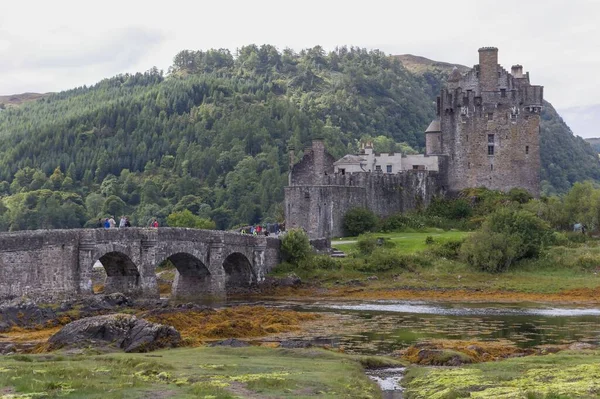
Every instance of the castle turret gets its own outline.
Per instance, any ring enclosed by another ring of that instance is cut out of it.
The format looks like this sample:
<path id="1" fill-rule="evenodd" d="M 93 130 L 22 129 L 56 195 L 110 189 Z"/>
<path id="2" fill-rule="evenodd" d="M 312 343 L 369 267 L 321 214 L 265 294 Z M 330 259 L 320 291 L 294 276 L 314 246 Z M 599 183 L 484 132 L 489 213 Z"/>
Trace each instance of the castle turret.
<path id="1" fill-rule="evenodd" d="M 426 155 L 442 154 L 442 134 L 441 129 L 440 120 L 436 118 L 436 119 L 432 121 L 425 132 L 426 146 Z"/>
<path id="2" fill-rule="evenodd" d="M 498 84 L 498 49 L 495 47 L 483 47 L 479 49 L 479 79 L 481 91 L 496 91 Z"/>

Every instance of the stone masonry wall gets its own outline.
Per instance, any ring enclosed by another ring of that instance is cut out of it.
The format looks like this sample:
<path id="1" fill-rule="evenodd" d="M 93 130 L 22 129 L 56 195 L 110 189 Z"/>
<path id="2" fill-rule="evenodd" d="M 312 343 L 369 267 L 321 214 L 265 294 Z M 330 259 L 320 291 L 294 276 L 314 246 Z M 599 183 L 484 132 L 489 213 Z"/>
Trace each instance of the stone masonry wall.
<path id="1" fill-rule="evenodd" d="M 249 266 L 256 282 L 260 282 L 264 277 L 279 261 L 279 239 L 261 236 L 257 237 L 230 232 L 189 229 L 148 229 L 129 228 L 125 229 L 108 229 L 46 230 L 0 233 L 0 299 L 24 296 L 51 301 L 78 296 L 92 295 L 93 264 L 100 259 L 107 272 L 106 289 L 120 291 L 128 295 L 151 297 L 158 297 L 155 269 L 158 264 L 168 258 L 174 260 L 177 268 L 182 268 L 186 275 L 179 279 L 180 287 L 185 287 L 184 293 L 192 296 L 225 295 L 225 283 L 227 279 L 235 280 L 238 276 L 226 275 L 223 263 L 230 254 L 235 259 L 234 270 L 242 263 Z M 202 290 L 191 281 L 203 284 Z"/>

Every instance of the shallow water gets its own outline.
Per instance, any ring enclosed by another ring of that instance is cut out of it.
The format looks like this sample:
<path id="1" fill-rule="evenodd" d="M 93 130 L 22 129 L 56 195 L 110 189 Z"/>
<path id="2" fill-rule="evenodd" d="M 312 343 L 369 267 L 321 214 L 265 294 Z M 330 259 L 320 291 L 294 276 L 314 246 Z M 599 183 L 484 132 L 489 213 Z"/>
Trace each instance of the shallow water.
<path id="1" fill-rule="evenodd" d="M 397 368 L 391 368 L 372 370 L 367 370 L 366 375 L 378 384 L 383 393 L 383 399 L 401 399 L 403 389 L 400 384 L 402 379 L 405 368 L 401 367 Z"/>
<path id="2" fill-rule="evenodd" d="M 520 347 L 532 347 L 549 344 L 566 344 L 581 341 L 600 345 L 600 309 L 587 307 L 573 307 L 543 306 L 531 304 L 457 303 L 439 303 L 408 301 L 378 301 L 346 302 L 324 301 L 322 302 L 284 302 L 264 303 L 265 305 L 280 306 L 305 311 L 335 313 L 339 322 L 331 328 L 313 332 L 312 339 L 316 336 L 334 341 L 347 352 L 353 353 L 389 355 L 395 351 L 403 349 L 421 340 L 430 339 L 492 340 L 504 339 L 512 342 Z"/>

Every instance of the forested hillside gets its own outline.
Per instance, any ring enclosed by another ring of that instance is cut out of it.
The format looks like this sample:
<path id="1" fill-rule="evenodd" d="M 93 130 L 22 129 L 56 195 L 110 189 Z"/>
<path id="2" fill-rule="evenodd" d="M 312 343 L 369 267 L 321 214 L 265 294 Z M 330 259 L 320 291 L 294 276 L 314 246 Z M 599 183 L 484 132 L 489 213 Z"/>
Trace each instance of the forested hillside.
<path id="1" fill-rule="evenodd" d="M 344 47 L 327 54 L 319 46 L 297 53 L 287 50 L 280 52 L 271 46 L 246 46 L 234 58 L 227 50 L 183 51 L 177 55 L 167 77 L 158 70 L 106 79 L 91 87 L 84 87 L 52 95 L 21 107 L 0 111 L 0 229 L 19 229 L 73 227 L 92 224 L 100 217 L 130 215 L 134 225 L 146 225 L 153 216 L 164 222 L 169 214 L 187 209 L 196 215 L 214 220 L 219 228 L 282 218 L 281 205 L 287 174 L 287 146 L 291 144 L 300 151 L 315 135 L 325 138 L 329 150 L 337 157 L 356 149 L 358 138 L 366 136 L 385 136 L 376 142 L 393 151 L 399 141 L 418 148 L 423 146 L 423 131 L 433 116 L 433 106 L 421 79 L 408 72 L 399 62 L 380 52 Z"/>
<path id="2" fill-rule="evenodd" d="M 288 166 L 287 147 L 293 145 L 299 158 L 312 137 L 323 137 L 330 152 L 337 157 L 356 151 L 360 138 L 373 138 L 377 150 L 410 152 L 424 149 L 423 131 L 434 116 L 434 98 L 454 65 L 412 56 L 390 57 L 378 51 L 342 47 L 326 54 L 320 46 L 297 53 L 268 46 L 243 46 L 234 57 L 228 50 L 183 51 L 176 55 L 167 75 L 158 69 L 106 79 L 95 85 L 43 96 L 39 100 L 0 110 L 0 229 L 66 228 L 95 225 L 99 217 L 129 215 L 134 225 L 146 225 L 155 216 L 163 225 L 172 213 L 171 223 L 188 210 L 196 217 L 213 220 L 219 229 L 244 224 L 283 219 L 281 207 Z M 565 192 L 574 181 L 600 178 L 600 167 L 591 146 L 574 136 L 549 104 L 543 113 L 542 132 L 543 192 Z"/>
<path id="3" fill-rule="evenodd" d="M 600 181 L 600 165 L 597 152 L 590 144 L 580 137 L 574 136 L 571 130 L 549 102 L 545 101 L 541 117 L 541 155 L 542 169 L 541 173 L 542 185 L 542 195 L 564 194 L 577 181 L 593 180 Z M 418 76 L 422 77 L 429 88 L 429 92 L 434 99 L 442 85 L 455 67 L 462 73 L 470 69 L 465 66 L 433 61 L 426 58 L 410 55 L 396 56 L 408 70 Z M 543 85 L 543 82 L 535 82 Z"/>

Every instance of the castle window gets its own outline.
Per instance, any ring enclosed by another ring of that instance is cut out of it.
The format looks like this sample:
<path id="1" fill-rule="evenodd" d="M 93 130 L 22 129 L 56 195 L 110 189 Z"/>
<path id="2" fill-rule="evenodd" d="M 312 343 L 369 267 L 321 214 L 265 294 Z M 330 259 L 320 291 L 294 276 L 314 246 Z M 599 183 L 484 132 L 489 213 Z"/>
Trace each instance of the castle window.
<path id="1" fill-rule="evenodd" d="M 387 173 L 392 173 L 392 165 L 387 165 L 386 168 Z"/>
<path id="2" fill-rule="evenodd" d="M 467 134 L 466 136 L 466 140 L 468 143 L 469 139 L 469 137 Z"/>
<path id="3" fill-rule="evenodd" d="M 471 168 L 471 164 L 469 161 L 467 166 L 469 170 Z"/>
<path id="4" fill-rule="evenodd" d="M 488 134 L 488 144 L 494 144 L 494 138 L 495 140 L 494 134 Z"/>
<path id="5" fill-rule="evenodd" d="M 382 171 L 381 166 L 382 165 L 376 165 L 375 167 L 375 171 L 377 172 L 381 172 Z"/>
<path id="6" fill-rule="evenodd" d="M 493 171 L 493 164 L 490 164 L 490 170 Z"/>
<path id="7" fill-rule="evenodd" d="M 310 195 L 308 191 L 304 193 L 304 197 L 306 198 L 310 198 Z"/>
<path id="8" fill-rule="evenodd" d="M 488 155 L 493 156 L 494 154 L 494 145 L 488 145 Z"/>
<path id="9" fill-rule="evenodd" d="M 339 169 L 339 172 L 342 174 L 340 175 L 345 175 L 345 169 Z"/>
<path id="10" fill-rule="evenodd" d="M 506 89 L 500 89 L 501 95 L 501 97 L 505 98 L 506 96 Z"/>
<path id="11" fill-rule="evenodd" d="M 487 119 L 489 120 L 493 120 L 493 113 L 488 113 L 487 115 Z"/>
<path id="12" fill-rule="evenodd" d="M 525 153 L 528 154 L 529 154 L 529 146 L 526 146 L 525 149 Z"/>

